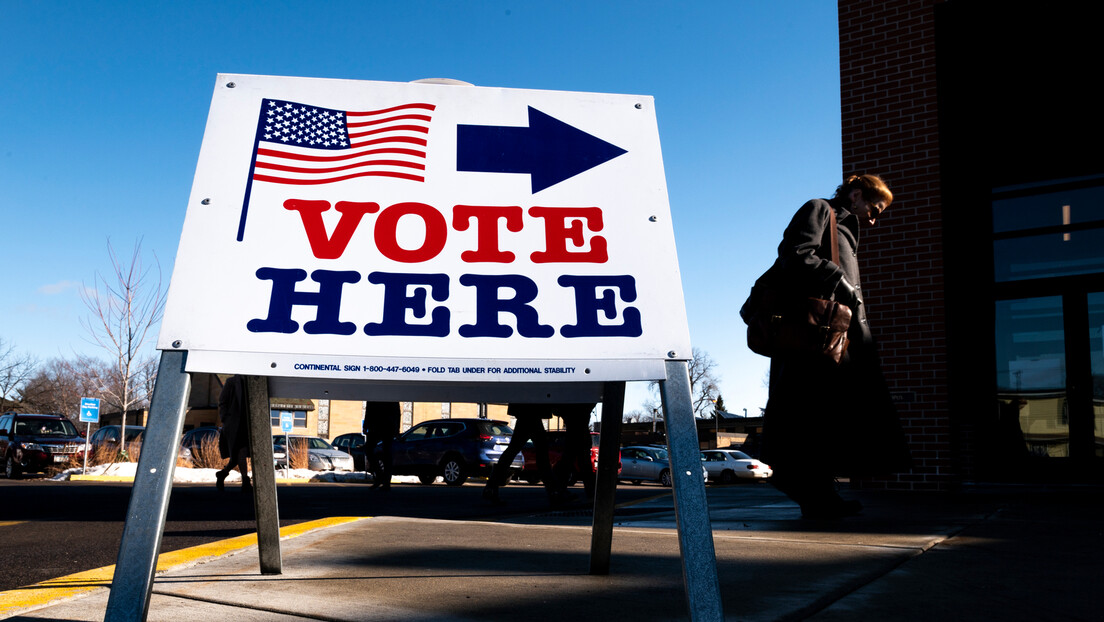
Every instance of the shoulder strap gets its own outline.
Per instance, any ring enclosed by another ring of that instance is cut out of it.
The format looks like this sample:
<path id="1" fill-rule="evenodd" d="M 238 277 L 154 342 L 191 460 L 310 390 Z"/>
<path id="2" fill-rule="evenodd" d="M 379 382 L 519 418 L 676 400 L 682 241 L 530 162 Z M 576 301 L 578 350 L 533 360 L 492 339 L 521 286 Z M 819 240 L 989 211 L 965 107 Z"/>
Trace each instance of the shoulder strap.
<path id="1" fill-rule="evenodd" d="M 831 259 L 834 264 L 840 265 L 839 260 L 838 233 L 837 230 L 837 220 L 834 207 L 830 207 L 830 237 Z"/>

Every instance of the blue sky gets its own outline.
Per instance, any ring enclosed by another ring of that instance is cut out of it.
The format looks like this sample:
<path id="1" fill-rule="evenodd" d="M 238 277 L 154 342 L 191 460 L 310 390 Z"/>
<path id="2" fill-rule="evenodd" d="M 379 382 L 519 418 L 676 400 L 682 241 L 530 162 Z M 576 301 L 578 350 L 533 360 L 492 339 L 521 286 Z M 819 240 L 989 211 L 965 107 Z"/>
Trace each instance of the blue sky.
<path id="1" fill-rule="evenodd" d="M 784 225 L 804 200 L 831 194 L 841 177 L 838 44 L 836 3 L 823 1 L 629 2 L 180 2 L 37 2 L 9 0 L 0 3 L 0 93 L 0 212 L 4 221 L 3 298 L 0 308 L 0 338 L 42 359 L 99 353 L 80 324 L 87 315 L 78 290 L 108 268 L 107 239 L 125 254 L 140 237 L 148 257 L 156 256 L 168 284 L 216 76 L 218 72 L 392 81 L 448 76 L 482 86 L 654 95 L 692 342 L 715 358 L 727 409 L 754 414 L 765 404 L 767 360 L 747 350 L 738 310 L 755 278 L 770 264 Z M 641 387 L 630 387 L 625 409 L 636 409 L 644 395 Z"/>

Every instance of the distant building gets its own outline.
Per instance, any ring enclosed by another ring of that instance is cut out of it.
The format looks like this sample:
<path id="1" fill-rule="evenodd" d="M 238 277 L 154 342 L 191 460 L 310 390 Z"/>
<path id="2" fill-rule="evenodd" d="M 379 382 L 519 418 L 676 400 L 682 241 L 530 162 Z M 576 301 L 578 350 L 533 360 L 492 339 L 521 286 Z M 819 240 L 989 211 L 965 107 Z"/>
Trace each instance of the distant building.
<path id="1" fill-rule="evenodd" d="M 330 439 L 344 433 L 361 431 L 364 414 L 364 401 L 270 397 L 270 411 L 273 434 L 282 434 L 281 413 L 290 413 L 293 421 L 292 434 L 314 436 Z M 478 417 L 482 415 L 492 419 L 507 420 L 506 405 L 493 404 L 424 402 L 400 402 L 403 414 L 401 429 L 405 430 L 420 422 L 445 417 Z M 183 427 L 184 431 L 203 426 L 218 426 L 218 399 L 226 374 L 192 373 L 191 378 L 191 390 Z M 128 424 L 145 425 L 146 412 L 130 412 L 127 419 Z M 115 413 L 101 416 L 101 424 L 118 423 L 119 415 Z"/>

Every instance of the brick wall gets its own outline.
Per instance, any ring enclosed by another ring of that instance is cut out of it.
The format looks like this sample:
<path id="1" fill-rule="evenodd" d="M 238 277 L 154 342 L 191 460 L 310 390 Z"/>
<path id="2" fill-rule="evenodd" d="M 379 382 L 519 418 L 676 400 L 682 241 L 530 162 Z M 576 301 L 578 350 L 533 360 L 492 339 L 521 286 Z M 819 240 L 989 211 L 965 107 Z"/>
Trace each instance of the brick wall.
<path id="1" fill-rule="evenodd" d="M 861 486 L 916 490 L 945 490 L 953 482 L 950 423 L 947 404 L 947 357 L 944 300 L 942 224 L 935 62 L 934 0 L 839 0 L 839 15 L 843 173 L 873 173 L 883 177 L 895 194 L 895 202 L 877 227 L 862 232 L 863 288 L 869 300 L 868 314 L 882 354 L 883 368 L 892 391 L 902 399 L 898 410 L 912 449 L 915 465 L 913 472 L 885 480 L 862 481 Z"/>

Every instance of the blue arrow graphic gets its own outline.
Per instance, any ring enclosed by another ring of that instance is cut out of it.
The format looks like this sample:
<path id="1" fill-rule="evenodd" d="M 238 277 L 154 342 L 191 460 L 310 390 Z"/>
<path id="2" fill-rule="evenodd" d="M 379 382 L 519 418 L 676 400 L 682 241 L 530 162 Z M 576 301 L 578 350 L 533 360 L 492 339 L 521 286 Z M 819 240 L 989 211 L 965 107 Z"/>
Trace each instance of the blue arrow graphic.
<path id="1" fill-rule="evenodd" d="M 457 125 L 457 170 L 467 172 L 517 173 L 531 175 L 531 193 L 536 193 L 626 153 L 625 150 L 548 115 L 530 106 L 528 110 L 529 127 Z"/>

